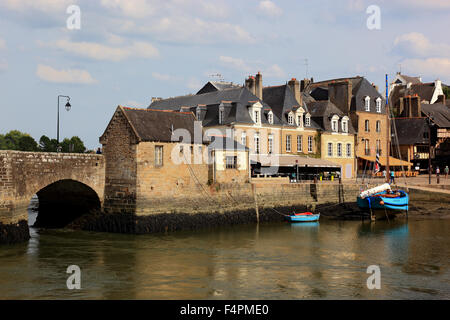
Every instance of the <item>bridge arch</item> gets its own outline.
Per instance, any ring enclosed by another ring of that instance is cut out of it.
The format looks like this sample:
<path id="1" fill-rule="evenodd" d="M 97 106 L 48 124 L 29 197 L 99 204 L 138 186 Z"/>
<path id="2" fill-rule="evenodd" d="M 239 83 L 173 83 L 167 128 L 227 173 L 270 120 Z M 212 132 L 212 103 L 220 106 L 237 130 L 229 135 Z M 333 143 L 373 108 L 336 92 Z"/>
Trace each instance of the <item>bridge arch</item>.
<path id="1" fill-rule="evenodd" d="M 88 214 L 101 209 L 101 201 L 99 196 L 96 191 L 86 184 L 72 179 L 63 179 L 54 182 L 40 189 L 36 194 L 39 201 L 38 213 L 34 226 L 44 228 L 61 228 L 65 227 L 83 215 Z"/>

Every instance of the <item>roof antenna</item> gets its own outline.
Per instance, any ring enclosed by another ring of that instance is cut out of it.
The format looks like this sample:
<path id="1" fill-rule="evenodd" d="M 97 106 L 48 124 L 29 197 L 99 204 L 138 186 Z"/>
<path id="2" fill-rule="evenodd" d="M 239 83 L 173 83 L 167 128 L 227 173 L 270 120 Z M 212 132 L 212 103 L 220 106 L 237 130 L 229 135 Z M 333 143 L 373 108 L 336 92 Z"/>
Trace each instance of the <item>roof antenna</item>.
<path id="1" fill-rule="evenodd" d="M 224 79 L 222 75 L 223 74 L 217 73 L 217 74 L 213 74 L 209 75 L 210 77 L 214 79 L 215 78 L 217 78 L 218 81 L 222 81 L 223 83 Z"/>

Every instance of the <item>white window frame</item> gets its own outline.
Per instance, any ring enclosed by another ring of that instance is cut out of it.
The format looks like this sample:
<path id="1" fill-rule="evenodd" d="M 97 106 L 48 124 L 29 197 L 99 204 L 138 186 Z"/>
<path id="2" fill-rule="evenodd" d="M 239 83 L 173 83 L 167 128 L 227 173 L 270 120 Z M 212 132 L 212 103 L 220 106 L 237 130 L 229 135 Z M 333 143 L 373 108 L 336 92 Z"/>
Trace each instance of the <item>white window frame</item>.
<path id="1" fill-rule="evenodd" d="M 303 152 L 303 147 L 302 149 L 303 144 L 302 142 L 303 138 L 302 140 L 302 135 L 297 135 L 297 152 Z"/>
<path id="2" fill-rule="evenodd" d="M 376 111 L 377 113 L 381 113 L 381 99 L 379 96 L 376 100 Z"/>
<path id="3" fill-rule="evenodd" d="M 269 134 L 268 137 L 268 154 L 272 154 L 273 152 L 273 142 L 274 136 L 273 134 Z"/>
<path id="4" fill-rule="evenodd" d="M 288 116 L 288 124 L 290 125 L 294 125 L 294 117 L 292 113 L 289 113 Z"/>
<path id="5" fill-rule="evenodd" d="M 271 110 L 268 114 L 268 122 L 269 124 L 273 124 L 273 113 Z"/>
<path id="6" fill-rule="evenodd" d="M 332 118 L 331 122 L 331 126 L 332 132 L 338 132 L 339 128 L 338 129 L 338 124 L 339 116 L 335 115 Z"/>
<path id="7" fill-rule="evenodd" d="M 349 118 L 346 116 L 342 118 L 341 124 L 342 132 L 344 133 L 348 133 L 348 128 Z"/>
<path id="8" fill-rule="evenodd" d="M 364 127 L 365 132 L 370 132 L 370 122 L 367 118 L 364 123 L 365 123 L 365 129 Z"/>
<path id="9" fill-rule="evenodd" d="M 286 135 L 286 152 L 292 152 L 292 146 L 291 135 Z"/>
<path id="10" fill-rule="evenodd" d="M 313 136 L 308 136 L 308 152 L 311 153 L 313 152 Z"/>
<path id="11" fill-rule="evenodd" d="M 163 159 L 164 153 L 163 146 L 159 145 L 158 145 L 156 146 L 155 147 L 155 167 L 162 167 L 163 165 Z"/>
<path id="12" fill-rule="evenodd" d="M 351 158 L 352 152 L 352 148 L 351 143 L 347 143 L 346 146 L 346 154 L 348 158 Z"/>
<path id="13" fill-rule="evenodd" d="M 310 125 L 311 127 L 311 118 L 309 114 L 308 113 L 305 117 L 305 126 L 309 127 Z"/>
<path id="14" fill-rule="evenodd" d="M 256 154 L 260 154 L 260 138 L 259 133 L 255 133 L 254 138 L 254 149 Z"/>
<path id="15" fill-rule="evenodd" d="M 224 120 L 224 108 L 219 108 L 219 124 L 223 124 Z"/>
<path id="16" fill-rule="evenodd" d="M 327 149 L 327 153 L 328 157 L 333 157 L 333 143 L 329 142 L 328 141 Z"/>
<path id="17" fill-rule="evenodd" d="M 370 98 L 371 97 L 367 96 L 365 98 L 365 111 L 370 112 Z"/>
<path id="18" fill-rule="evenodd" d="M 378 120 L 376 122 L 376 132 L 379 133 L 381 132 L 381 122 L 382 121 Z"/>
<path id="19" fill-rule="evenodd" d="M 337 157 L 342 157 L 342 143 L 337 143 Z"/>
<path id="20" fill-rule="evenodd" d="M 247 144 L 247 135 L 245 131 L 244 130 L 241 134 L 241 144 L 244 146 L 248 145 Z"/>
<path id="21" fill-rule="evenodd" d="M 260 124 L 260 110 L 254 110 L 254 120 L 256 124 Z"/>

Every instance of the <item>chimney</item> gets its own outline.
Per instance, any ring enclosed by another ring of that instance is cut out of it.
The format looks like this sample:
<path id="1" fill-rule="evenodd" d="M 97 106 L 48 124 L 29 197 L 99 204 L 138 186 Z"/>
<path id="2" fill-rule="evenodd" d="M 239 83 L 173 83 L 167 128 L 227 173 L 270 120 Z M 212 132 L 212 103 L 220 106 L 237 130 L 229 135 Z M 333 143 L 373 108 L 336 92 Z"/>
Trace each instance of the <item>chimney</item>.
<path id="1" fill-rule="evenodd" d="M 263 96 L 263 86 L 262 75 L 259 71 L 256 76 L 255 93 L 255 94 L 258 98 L 262 100 Z"/>
<path id="2" fill-rule="evenodd" d="M 300 91 L 303 92 L 304 92 L 305 88 L 312 82 L 310 79 L 306 79 L 306 78 L 302 80 L 301 79 L 300 87 Z"/>
<path id="3" fill-rule="evenodd" d="M 442 83 L 441 80 L 435 80 L 435 83 L 434 84 L 435 88 L 441 88 L 442 90 L 442 85 L 441 87 Z"/>
<path id="4" fill-rule="evenodd" d="M 350 111 L 352 96 L 352 83 L 349 81 L 341 81 L 343 82 L 328 83 L 328 92 L 329 100 L 339 108 L 344 114 L 349 115 Z"/>
<path id="5" fill-rule="evenodd" d="M 245 81 L 245 86 L 252 94 L 256 95 L 256 81 L 254 77 L 253 76 L 249 76 Z"/>
<path id="6" fill-rule="evenodd" d="M 302 104 L 300 90 L 300 85 L 299 81 L 295 78 L 293 78 L 288 82 L 288 86 L 290 87 L 294 94 L 296 100 L 299 104 L 300 105 Z"/>
<path id="7" fill-rule="evenodd" d="M 443 103 L 441 104 L 446 105 L 446 98 L 445 94 L 443 95 L 439 95 L 437 99 L 434 103 Z"/>
<path id="8" fill-rule="evenodd" d="M 373 83 L 372 84 L 372 85 L 375 89 L 378 93 L 379 91 L 379 87 Z"/>
<path id="9" fill-rule="evenodd" d="M 421 117 L 421 103 L 419 98 L 418 95 L 414 95 L 414 96 L 410 98 L 410 104 L 411 102 L 410 108 L 411 112 L 411 117 Z"/>

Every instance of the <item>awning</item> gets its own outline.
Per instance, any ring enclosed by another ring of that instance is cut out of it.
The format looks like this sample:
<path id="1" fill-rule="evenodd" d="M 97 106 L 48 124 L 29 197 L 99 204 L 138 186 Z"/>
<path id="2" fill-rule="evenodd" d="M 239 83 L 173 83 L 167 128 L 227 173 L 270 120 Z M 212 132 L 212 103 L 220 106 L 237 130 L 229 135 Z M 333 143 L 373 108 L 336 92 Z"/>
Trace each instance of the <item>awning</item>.
<path id="1" fill-rule="evenodd" d="M 413 165 L 412 163 L 398 159 L 393 157 L 389 157 L 389 166 L 407 166 L 409 167 Z M 363 159 L 371 162 L 375 162 L 376 158 L 375 156 L 361 156 L 358 158 Z M 379 157 L 380 164 L 383 166 L 386 166 L 387 162 L 387 157 L 381 157 L 383 156 Z"/>
<path id="2" fill-rule="evenodd" d="M 341 165 L 322 159 L 318 158 L 306 157 L 290 155 L 259 155 L 253 154 L 249 156 L 252 163 L 261 163 L 261 166 L 269 166 L 288 167 L 292 167 L 296 165 L 300 167 L 311 167 L 334 168 L 341 168 Z"/>

